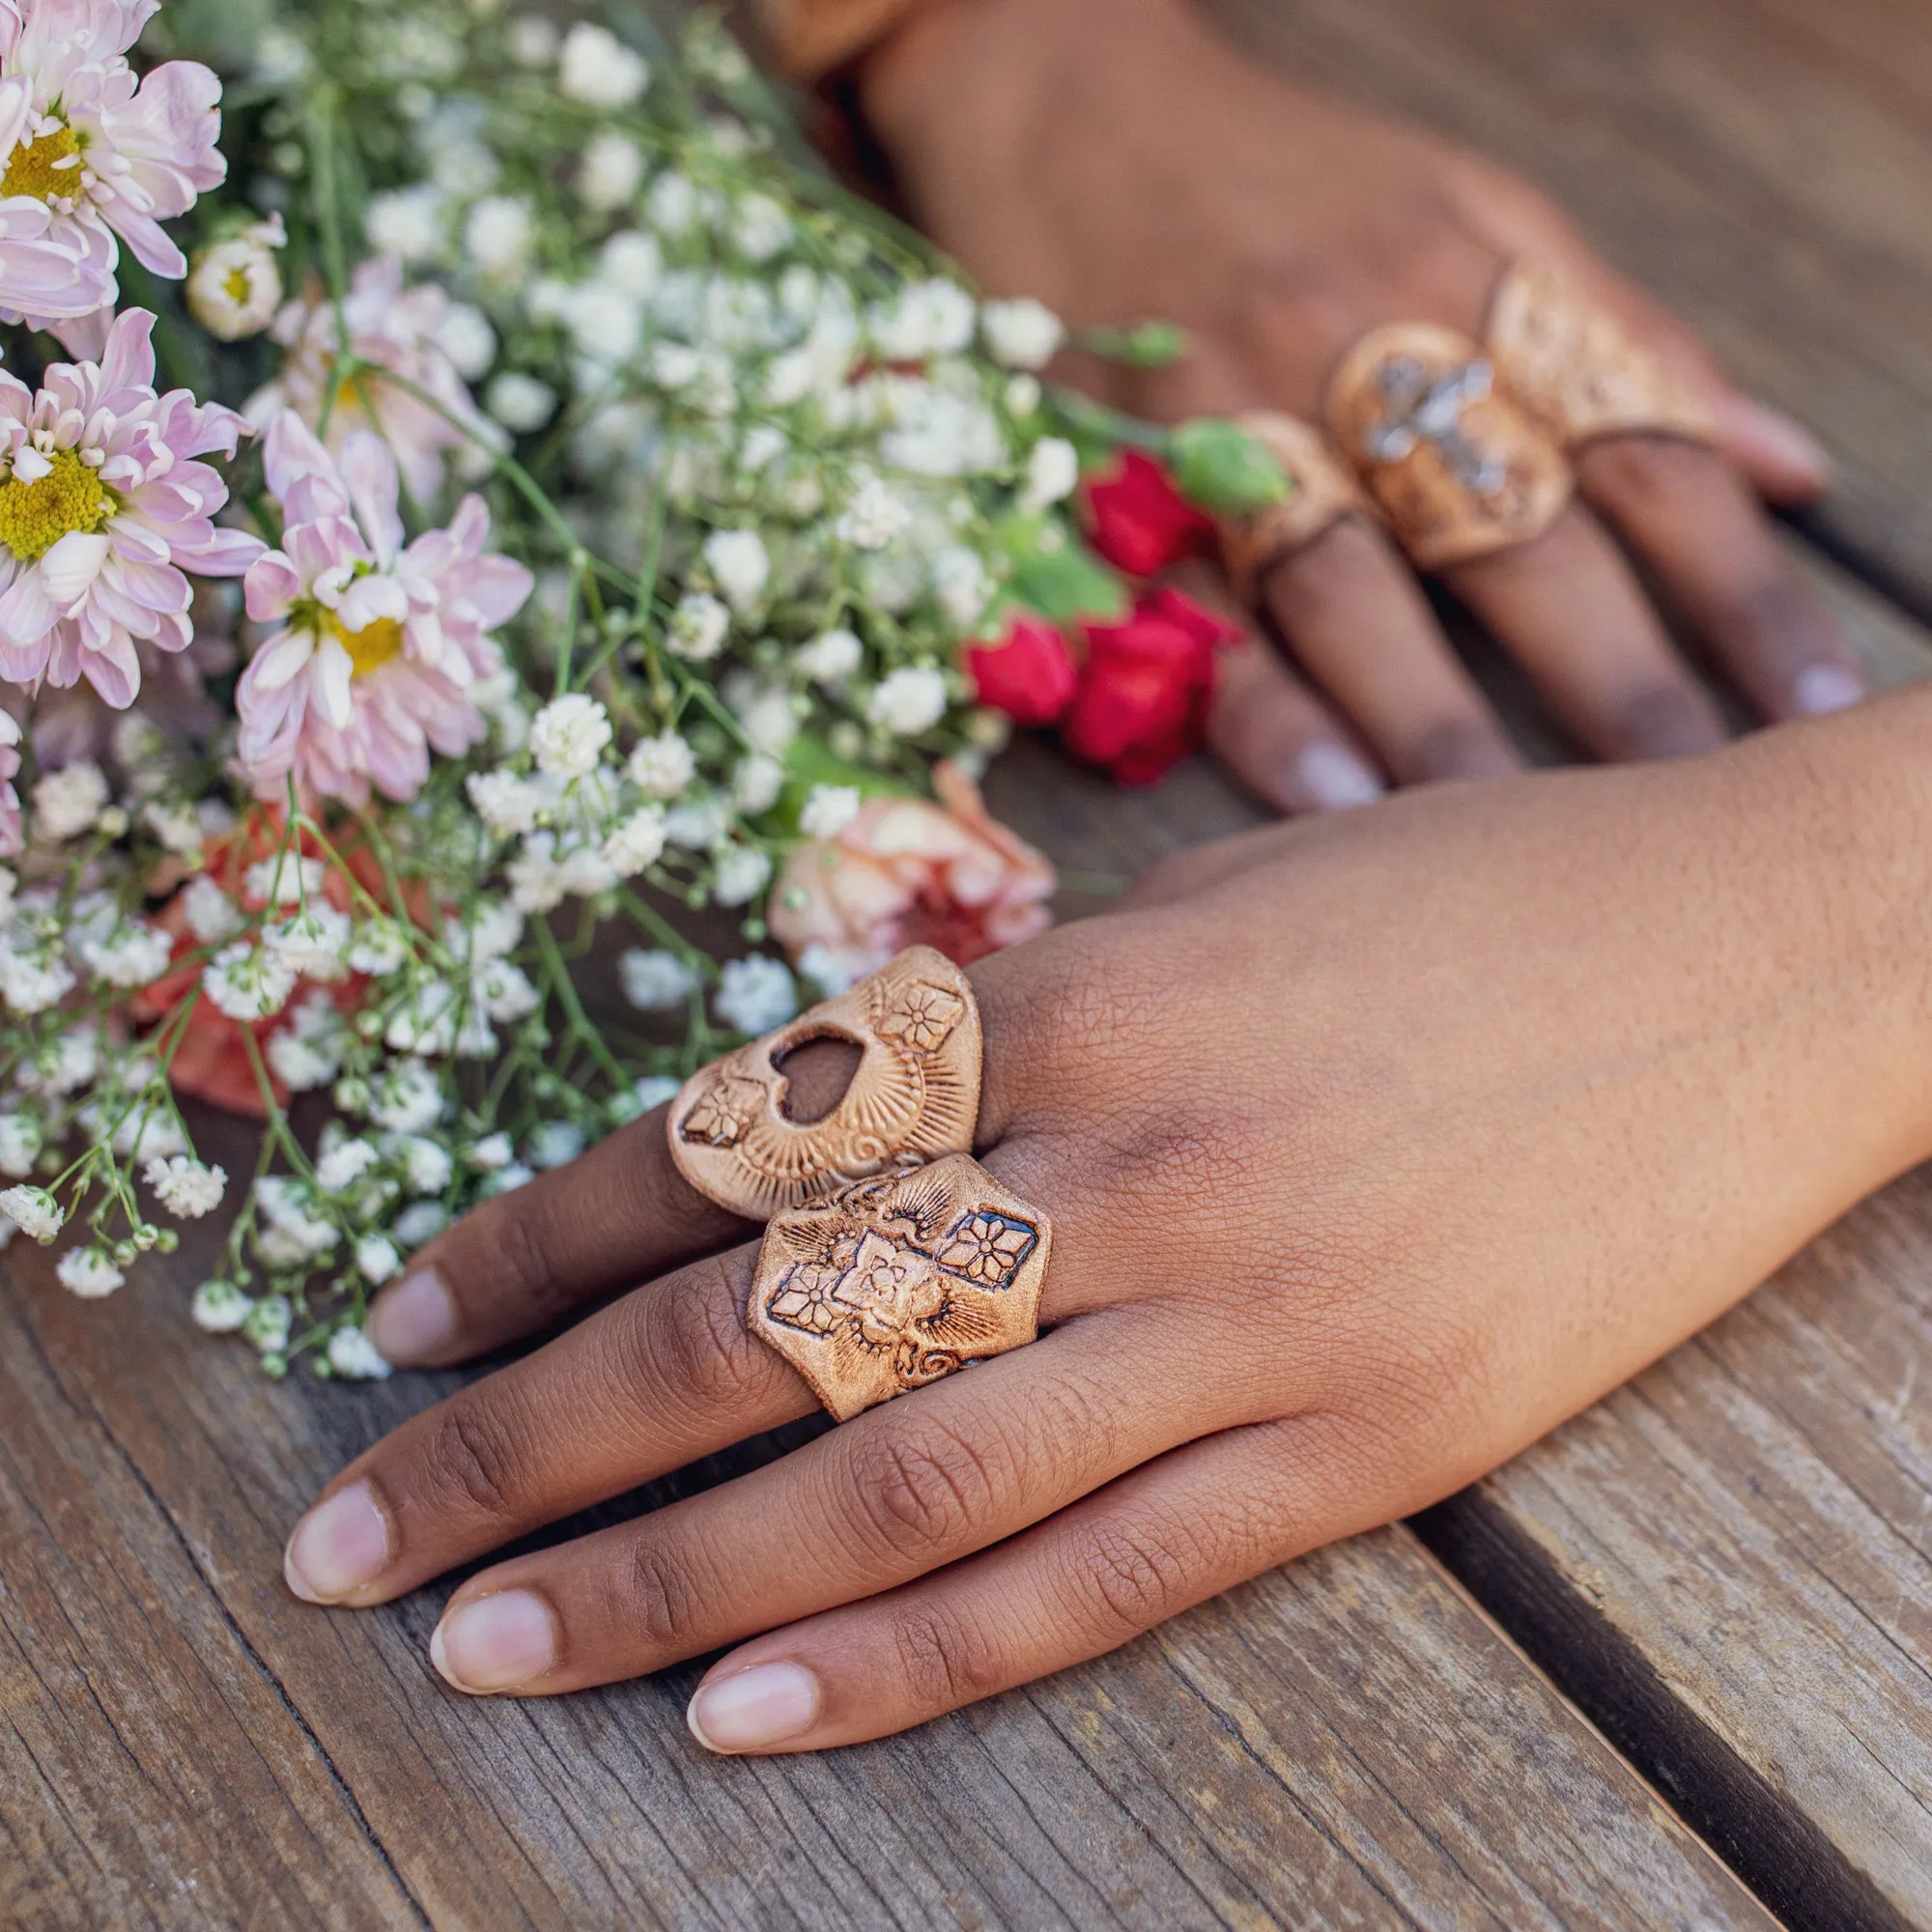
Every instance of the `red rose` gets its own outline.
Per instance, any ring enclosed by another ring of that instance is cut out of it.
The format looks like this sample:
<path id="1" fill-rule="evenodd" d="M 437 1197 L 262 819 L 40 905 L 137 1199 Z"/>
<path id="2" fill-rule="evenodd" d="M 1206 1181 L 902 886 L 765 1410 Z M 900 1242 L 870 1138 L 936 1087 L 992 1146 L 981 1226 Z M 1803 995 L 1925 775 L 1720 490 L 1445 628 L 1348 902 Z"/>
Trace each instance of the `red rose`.
<path id="1" fill-rule="evenodd" d="M 1151 578 L 1185 557 L 1212 554 L 1217 533 L 1213 521 L 1179 495 L 1164 467 L 1143 451 L 1124 450 L 1121 469 L 1112 478 L 1088 485 L 1085 496 L 1092 545 L 1103 557 L 1133 577 Z"/>
<path id="2" fill-rule="evenodd" d="M 995 644 L 978 644 L 967 652 L 966 665 L 981 703 L 1001 711 L 1022 725 L 1046 725 L 1059 721 L 1073 698 L 1079 679 L 1063 635 L 1044 619 L 1028 613 L 1016 616 L 1004 639 Z"/>
<path id="3" fill-rule="evenodd" d="M 1150 784 L 1201 746 L 1214 677 L 1214 649 L 1239 639 L 1240 632 L 1176 590 L 1158 589 L 1143 596 L 1125 622 L 1086 627 L 1088 655 L 1074 705 L 1062 730 L 1066 746 L 1080 757 L 1107 769 L 1124 784 Z"/>

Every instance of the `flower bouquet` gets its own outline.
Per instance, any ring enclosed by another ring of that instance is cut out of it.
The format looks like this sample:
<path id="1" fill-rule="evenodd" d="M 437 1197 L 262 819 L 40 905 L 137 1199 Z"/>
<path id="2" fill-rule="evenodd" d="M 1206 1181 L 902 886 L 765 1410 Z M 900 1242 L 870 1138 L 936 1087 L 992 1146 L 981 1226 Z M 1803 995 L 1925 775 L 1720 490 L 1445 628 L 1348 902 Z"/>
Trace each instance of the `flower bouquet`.
<path id="1" fill-rule="evenodd" d="M 8 1237 L 85 1227 L 57 1267 L 71 1291 L 99 1296 L 236 1190 L 224 1267 L 194 1295 L 195 1321 L 251 1341 L 270 1373 L 385 1374 L 359 1324 L 367 1295 L 458 1214 L 664 1102 L 694 1068 L 923 939 L 966 961 L 1045 925 L 1051 868 L 984 812 L 974 780 L 1012 724 L 1063 723 L 1074 749 L 1136 781 L 1190 747 L 1224 627 L 1171 591 L 1132 587 L 1209 529 L 1199 506 L 1252 505 L 1281 488 L 1211 424 L 1162 440 L 1041 385 L 1063 329 L 1034 302 L 980 302 L 917 242 L 811 166 L 739 50 L 705 14 L 668 43 L 641 13 L 560 24 L 486 0 L 0 0 L 0 1206 Z M 195 1155 L 183 1103 L 193 1097 L 262 1121 L 257 1170 L 242 1183 Z M 1190 503 L 1147 454 L 1082 492 L 1122 433 L 1175 453 Z M 1123 573 L 1087 544 L 1076 497 Z M 1120 353 L 1166 354 L 1154 329 Z"/>

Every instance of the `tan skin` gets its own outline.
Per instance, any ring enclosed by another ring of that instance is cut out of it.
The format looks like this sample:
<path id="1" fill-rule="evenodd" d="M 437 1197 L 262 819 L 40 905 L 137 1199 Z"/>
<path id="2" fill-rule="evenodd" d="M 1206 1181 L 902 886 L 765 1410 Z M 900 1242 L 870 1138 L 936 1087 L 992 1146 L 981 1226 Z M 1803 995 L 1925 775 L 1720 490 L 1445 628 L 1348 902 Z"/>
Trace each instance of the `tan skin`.
<path id="1" fill-rule="evenodd" d="M 1526 1444 L 1711 1319 L 1865 1191 L 1932 1151 L 1927 927 L 1932 699 L 1918 694 L 1689 763 L 1482 785 L 1212 847 L 1147 882 L 1126 908 L 976 968 L 989 1043 L 981 1154 L 1058 1229 L 1040 1343 L 873 1412 L 760 1471 L 621 1527 L 481 1571 L 454 1594 L 432 1655 L 460 1690 L 537 1696 L 644 1672 L 726 1645 L 693 1704 L 694 1730 L 715 1749 L 796 1751 L 881 1736 L 1100 1651 L 1257 1571 L 1438 1498 Z M 1372 323 L 1425 313 L 1471 326 L 1499 261 L 1530 247 L 1600 275 L 1528 190 L 1415 134 L 1295 91 L 1232 58 L 1168 0 L 1119 0 L 1094 35 L 1095 0 L 952 0 L 894 41 L 865 73 L 868 103 L 922 217 L 995 289 L 1042 295 L 1079 322 L 1184 321 L 1197 353 L 1163 377 L 1089 375 L 1127 408 L 1166 416 L 1269 402 L 1309 412 L 1329 357 Z M 415 1419 L 339 1475 L 291 1542 L 288 1577 L 301 1596 L 358 1607 L 390 1600 L 546 1522 L 811 1410 L 810 1392 L 744 1328 L 752 1233 L 684 1188 L 653 1119 L 462 1223 L 377 1303 L 371 1333 L 400 1362 L 457 1363 L 620 1295 L 547 1347 Z M 1605 534 L 1612 526 L 1641 550 L 1768 716 L 1800 710 L 1804 671 L 1847 663 L 1750 497 L 1805 495 L 1822 477 L 1803 442 L 1704 375 L 1731 431 L 1726 456 L 1631 441 L 1589 459 L 1584 508 L 1531 553 L 1457 574 L 1452 586 L 1512 642 L 1577 736 L 1608 756 L 1697 749 L 1722 735 Z M 1274 579 L 1266 600 L 1308 682 L 1258 645 L 1235 660 L 1215 729 L 1223 755 L 1285 810 L 1321 805 L 1302 753 L 1324 743 L 1404 780 L 1506 769 L 1503 737 L 1447 652 L 1406 570 L 1363 528 L 1346 528 Z M 1695 353 L 1606 276 L 1597 284 L 1698 373 Z"/>
<path id="2" fill-rule="evenodd" d="M 860 98 L 912 216 L 993 293 L 1038 297 L 1078 327 L 1120 327 L 1156 317 L 1187 327 L 1193 353 L 1170 370 L 1135 373 L 1069 355 L 1064 372 L 1117 405 L 1161 421 L 1271 406 L 1316 420 L 1326 376 L 1350 344 L 1382 323 L 1426 319 L 1476 331 L 1504 264 L 1537 257 L 1566 268 L 1686 375 L 1724 425 L 1720 450 L 1634 437 L 1598 444 L 1579 458 L 1580 502 L 1535 546 L 1450 572 L 1444 581 L 1526 667 L 1552 715 L 1581 747 L 1607 760 L 1708 750 L 1726 734 L 1718 711 L 1670 640 L 1627 556 L 1638 556 L 1678 616 L 1760 716 L 1781 720 L 1851 701 L 1861 690 L 1856 664 L 1815 593 L 1788 560 L 1758 500 L 1805 501 L 1825 486 L 1825 462 L 1804 431 L 1734 391 L 1689 334 L 1602 263 L 1554 206 L 1506 171 L 1412 127 L 1299 86 L 1242 57 L 1208 29 L 1188 0 L 928 0 L 860 67 Z M 1211 731 L 1216 750 L 1252 789 L 1285 811 L 1355 802 L 1378 783 L 1503 772 L 1516 756 L 1490 707 L 1448 647 L 1416 581 L 1386 540 L 1351 522 L 1275 573 L 1262 599 L 1285 653 L 1257 640 L 1228 663 Z M 1370 782 L 1335 785 L 1339 756 Z"/>
<path id="3" fill-rule="evenodd" d="M 1932 1152 L 1932 693 L 1913 692 L 1690 760 L 1475 783 L 1246 836 L 1157 872 L 1127 906 L 977 966 L 988 1051 L 981 1158 L 1056 1223 L 1041 1341 L 873 1411 L 759 1470 L 620 1526 L 482 1570 L 454 1593 L 432 1654 L 458 1689 L 539 1696 L 650 1671 L 725 1646 L 693 1705 L 701 1741 L 733 1751 L 813 1749 L 884 1735 L 1101 1651 L 1268 1566 L 1436 1500 L 1510 1456 L 1713 1319 L 1863 1194 Z M 399 1597 L 538 1526 L 811 1410 L 803 1381 L 744 1327 L 750 1233 L 685 1189 L 653 1117 L 451 1230 L 378 1305 L 371 1332 L 402 1360 L 457 1363 L 630 1288 L 549 1345 L 413 1419 L 338 1476 L 291 1541 L 288 1576 L 300 1595 L 357 1608 Z"/>

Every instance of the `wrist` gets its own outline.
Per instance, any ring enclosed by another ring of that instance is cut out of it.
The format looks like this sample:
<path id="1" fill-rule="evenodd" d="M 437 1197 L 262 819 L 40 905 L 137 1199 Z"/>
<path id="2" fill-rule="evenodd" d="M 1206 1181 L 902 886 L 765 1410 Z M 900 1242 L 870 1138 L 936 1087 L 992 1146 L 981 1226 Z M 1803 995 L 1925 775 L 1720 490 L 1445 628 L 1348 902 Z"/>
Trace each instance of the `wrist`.
<path id="1" fill-rule="evenodd" d="M 1162 36 L 1199 31 L 1190 0 L 919 0 L 862 54 L 851 69 L 855 102 L 873 135 L 895 167 L 913 166 L 927 140 L 940 135 L 964 102 L 1004 106 L 1007 118 L 1022 119 L 1028 103 L 1112 56 Z"/>
<path id="2" fill-rule="evenodd" d="M 1736 748 L 1730 758 L 1758 768 L 1744 804 L 1777 828 L 1764 847 L 1765 944 L 1811 962 L 1817 977 L 1794 998 L 1816 1002 L 1819 1059 L 1862 1068 L 1862 1137 L 1875 1169 L 1869 1186 L 1932 1156 L 1932 683 L 1895 692 L 1833 718 L 1771 733 Z"/>

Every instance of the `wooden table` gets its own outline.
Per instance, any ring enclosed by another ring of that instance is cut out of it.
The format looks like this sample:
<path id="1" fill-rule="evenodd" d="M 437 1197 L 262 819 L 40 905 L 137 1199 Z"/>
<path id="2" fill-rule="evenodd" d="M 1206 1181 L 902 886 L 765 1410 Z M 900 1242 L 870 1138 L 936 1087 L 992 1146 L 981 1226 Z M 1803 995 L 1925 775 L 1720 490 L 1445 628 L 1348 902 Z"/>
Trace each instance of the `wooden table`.
<path id="1" fill-rule="evenodd" d="M 200 1234 L 171 1272 L 104 1310 L 74 1301 L 16 1249 L 0 1315 L 0 1916 L 9 1926 L 1095 1926 L 1819 1927 L 1932 1927 L 1932 1179 L 1917 1176 L 1867 1206 L 1713 1330 L 1479 1487 L 1428 1515 L 1279 1571 L 1106 1660 L 889 1743 L 816 1759 L 720 1763 L 689 1745 L 681 1714 L 696 1670 L 548 1704 L 471 1703 L 444 1691 L 424 1659 L 440 1590 L 363 1616 L 317 1614 L 282 1590 L 278 1552 L 300 1505 L 340 1463 L 454 1381 L 408 1377 L 377 1389 L 264 1381 L 239 1350 L 196 1340 L 181 1305 L 214 1246 Z M 1707 331 L 1742 376 L 1820 428 L 1844 466 L 1843 488 L 1793 539 L 1886 678 L 1922 670 L 1932 616 L 1932 13 L 1905 0 L 1227 0 L 1229 24 L 1282 64 L 1457 132 L 1552 187 L 1615 256 Z M 1248 822 L 1246 810 L 1200 768 L 1132 800 L 1027 752 L 1001 776 L 998 806 L 1080 872 L 1129 873 L 1154 854 Z M 691 1470 L 631 1507 L 717 1479 L 723 1466 Z"/>

